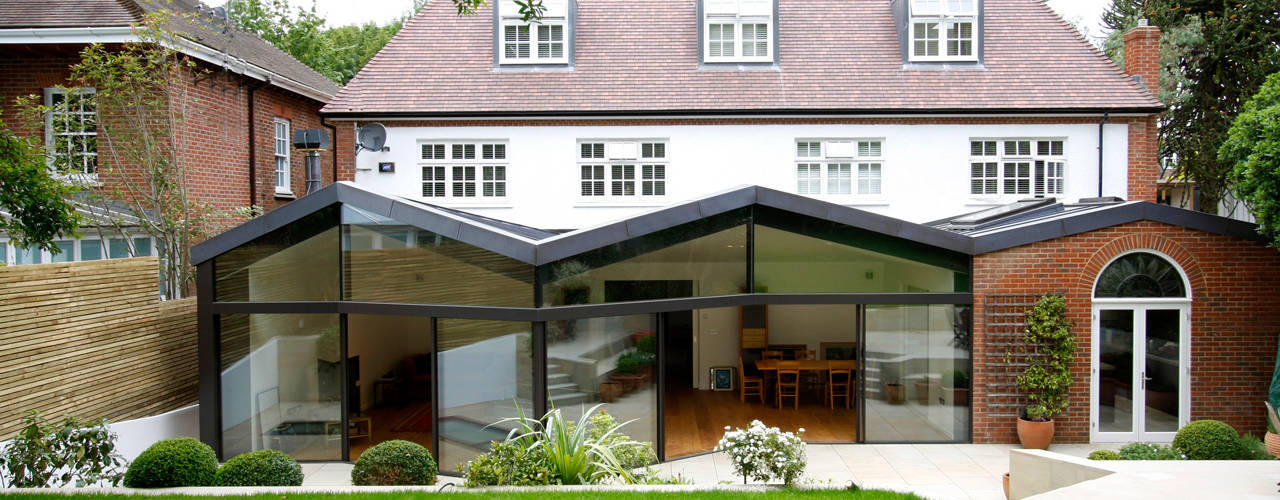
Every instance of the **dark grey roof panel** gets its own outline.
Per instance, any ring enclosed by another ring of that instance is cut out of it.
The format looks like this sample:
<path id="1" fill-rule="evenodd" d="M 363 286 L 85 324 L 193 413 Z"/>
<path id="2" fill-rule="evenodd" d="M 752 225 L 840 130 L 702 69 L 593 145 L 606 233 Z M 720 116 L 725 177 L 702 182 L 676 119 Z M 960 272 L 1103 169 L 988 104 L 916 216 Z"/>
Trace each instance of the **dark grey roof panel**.
<path id="1" fill-rule="evenodd" d="M 759 204 L 786 211 L 838 222 L 862 229 L 907 239 L 967 254 L 972 252 L 972 245 L 968 238 L 955 233 L 905 221 L 887 216 L 767 188 L 759 187 L 757 191 L 757 199 Z"/>
<path id="2" fill-rule="evenodd" d="M 702 216 L 707 217 L 750 205 L 756 202 L 757 196 L 757 190 L 755 186 L 747 186 L 698 200 L 699 209 Z"/>
<path id="3" fill-rule="evenodd" d="M 756 200 L 759 204 L 794 213 L 825 219 L 829 214 L 832 204 L 813 199 L 776 190 L 760 187 L 757 191 Z"/>
<path id="4" fill-rule="evenodd" d="M 1159 204 L 1143 203 L 1144 215 L 1148 219 L 1211 233 L 1266 242 L 1269 241 L 1258 233 L 1257 224 L 1237 220 Z"/>
<path id="5" fill-rule="evenodd" d="M 539 243 L 536 253 L 537 257 L 536 263 L 540 265 L 576 255 L 588 251 L 626 240 L 630 238 L 626 222 L 616 222 L 602 226 L 571 232 Z"/>
<path id="6" fill-rule="evenodd" d="M 627 220 L 626 225 L 628 235 L 632 238 L 698 220 L 704 217 L 701 212 L 698 202 L 693 201 Z"/>
<path id="7" fill-rule="evenodd" d="M 413 206 L 399 202 L 394 202 L 391 207 L 390 218 L 394 219 L 451 239 L 459 240 L 460 229 L 462 222 L 456 219 L 439 217 L 429 212 L 425 212 Z"/>
<path id="8" fill-rule="evenodd" d="M 479 215 L 464 211 L 432 204 L 428 204 L 422 203 L 422 204 L 447 213 L 493 227 L 534 240 L 540 240 L 556 236 L 556 233 L 551 232 L 540 229 Z M 404 200 L 416 203 L 418 202 L 404 198 Z"/>

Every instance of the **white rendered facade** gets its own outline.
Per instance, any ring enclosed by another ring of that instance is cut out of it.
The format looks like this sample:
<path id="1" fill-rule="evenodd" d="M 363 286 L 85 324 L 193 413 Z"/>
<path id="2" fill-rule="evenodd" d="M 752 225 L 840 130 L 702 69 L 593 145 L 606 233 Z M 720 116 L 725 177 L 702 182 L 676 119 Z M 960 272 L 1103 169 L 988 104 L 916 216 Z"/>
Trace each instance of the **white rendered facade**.
<path id="1" fill-rule="evenodd" d="M 361 152 L 356 159 L 355 181 L 374 190 L 544 229 L 572 229 L 586 227 L 737 186 L 753 184 L 809 196 L 914 222 L 924 222 L 1036 196 L 1034 191 L 1004 190 L 1005 163 L 1035 164 L 1038 142 L 1053 143 L 1053 163 L 1062 166 L 1061 193 L 1047 192 L 1042 195 L 1070 201 L 1098 196 L 1098 124 L 790 124 L 609 126 L 607 120 L 591 126 L 464 126 L 432 127 L 400 126 L 388 119 L 388 152 Z M 1102 195 L 1128 198 L 1128 125 L 1113 118 L 1103 129 L 1104 157 Z M 974 179 L 972 141 L 996 142 L 1001 153 L 991 160 L 999 168 L 997 194 L 974 194 Z M 1031 156 L 1003 156 L 1006 141 L 1030 142 Z M 590 181 L 603 181 L 604 196 L 584 195 L 587 166 L 595 166 Z M 822 154 L 811 158 L 797 151 L 798 143 L 823 143 Z M 475 144 L 474 158 L 452 159 L 453 147 Z M 424 196 L 424 173 L 431 181 L 442 171 L 446 176 Z M 604 144 L 607 153 L 584 156 L 584 145 Z M 819 178 L 802 182 L 807 164 L 817 165 Z M 453 174 L 475 186 L 461 186 L 454 197 Z M 495 157 L 485 145 L 501 145 L 502 158 Z M 628 189 L 612 190 L 615 173 Z M 652 177 L 661 171 L 662 190 L 655 190 Z M 661 156 L 653 159 L 654 144 L 661 144 Z M 1050 179 L 1045 183 L 1052 191 L 1059 179 Z M 495 187 L 495 175 L 501 172 L 501 189 Z M 393 170 L 379 164 L 394 162 Z M 1026 185 L 1039 184 L 1034 176 Z"/>

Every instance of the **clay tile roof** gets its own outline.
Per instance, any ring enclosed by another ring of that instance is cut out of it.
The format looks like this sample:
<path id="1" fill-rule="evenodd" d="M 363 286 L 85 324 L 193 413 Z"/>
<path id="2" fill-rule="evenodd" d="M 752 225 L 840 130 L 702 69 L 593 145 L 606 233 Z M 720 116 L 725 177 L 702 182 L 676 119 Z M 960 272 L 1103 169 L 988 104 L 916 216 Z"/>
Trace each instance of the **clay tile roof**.
<path id="1" fill-rule="evenodd" d="M 355 115 L 370 113 L 469 115 L 516 113 L 582 114 L 636 112 L 666 113 L 869 112 L 1096 110 L 1156 111 L 1162 105 L 1141 85 L 1133 81 L 1039 0 L 985 0 L 984 67 L 943 69 L 904 66 L 890 0 L 778 0 L 779 65 L 775 68 L 741 70 L 699 68 L 697 0 L 578 0 L 576 6 L 574 61 L 570 70 L 524 71 L 495 70 L 493 14 L 487 7 L 474 16 L 459 17 L 450 2 L 431 2 L 322 110 L 327 113 Z"/>
<path id="2" fill-rule="evenodd" d="M 201 2 L 194 0 L 0 0 L 0 29 L 15 28 L 59 28 L 127 26 L 140 21 L 145 13 L 163 9 L 191 14 Z M 175 21 L 169 27 L 186 38 L 224 52 L 311 88 L 323 95 L 332 96 L 337 94 L 338 86 L 330 80 L 258 36 L 232 28 L 230 37 L 217 33 L 207 26 Z"/>

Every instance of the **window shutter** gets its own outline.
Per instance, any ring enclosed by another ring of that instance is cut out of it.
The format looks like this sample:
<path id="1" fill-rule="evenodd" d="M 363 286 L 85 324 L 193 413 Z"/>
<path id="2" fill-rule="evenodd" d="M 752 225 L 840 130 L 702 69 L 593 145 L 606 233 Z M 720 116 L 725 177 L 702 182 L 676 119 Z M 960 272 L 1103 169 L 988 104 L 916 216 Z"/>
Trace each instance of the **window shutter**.
<path id="1" fill-rule="evenodd" d="M 710 15 L 738 15 L 738 0 L 705 0 L 704 7 L 705 14 Z"/>
<path id="2" fill-rule="evenodd" d="M 607 146 L 608 159 L 633 159 L 637 158 L 637 145 L 634 143 L 609 143 Z"/>
<path id="3" fill-rule="evenodd" d="M 739 15 L 746 16 L 771 16 L 773 11 L 772 6 L 772 0 L 740 0 L 739 5 Z"/>

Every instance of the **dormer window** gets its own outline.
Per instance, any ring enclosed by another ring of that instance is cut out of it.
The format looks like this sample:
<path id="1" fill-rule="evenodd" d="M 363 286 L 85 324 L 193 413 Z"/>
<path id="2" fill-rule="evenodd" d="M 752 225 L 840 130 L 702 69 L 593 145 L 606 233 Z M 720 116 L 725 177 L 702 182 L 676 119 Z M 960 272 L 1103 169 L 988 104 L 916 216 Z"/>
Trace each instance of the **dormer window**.
<path id="1" fill-rule="evenodd" d="M 544 11 L 540 20 L 531 22 L 524 21 L 525 14 L 520 11 L 520 5 L 512 0 L 499 0 L 499 64 L 568 64 L 570 32 L 568 20 L 568 0 L 542 0 Z"/>
<path id="2" fill-rule="evenodd" d="M 770 62 L 774 61 L 773 40 L 775 35 L 772 0 L 703 0 L 703 62 Z"/>
<path id="3" fill-rule="evenodd" d="M 978 39 L 975 35 L 978 31 L 978 13 L 977 0 L 910 0 L 909 60 L 914 61 L 976 61 Z"/>

